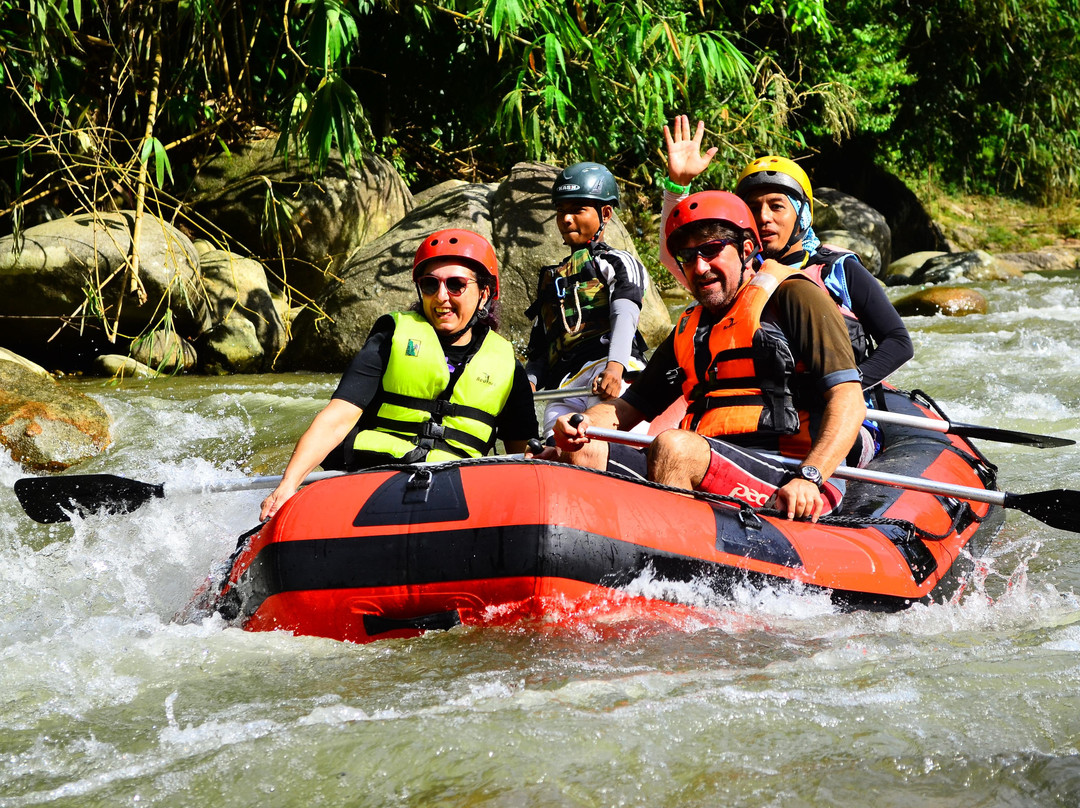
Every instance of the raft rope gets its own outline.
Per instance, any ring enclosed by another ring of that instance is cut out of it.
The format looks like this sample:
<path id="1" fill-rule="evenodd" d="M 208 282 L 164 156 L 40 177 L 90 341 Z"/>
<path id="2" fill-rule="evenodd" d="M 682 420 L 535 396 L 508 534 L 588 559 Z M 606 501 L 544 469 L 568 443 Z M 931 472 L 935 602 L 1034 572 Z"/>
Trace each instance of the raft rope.
<path id="1" fill-rule="evenodd" d="M 738 510 L 738 518 L 743 525 L 756 529 L 761 527 L 760 516 L 785 518 L 781 512 L 771 508 L 753 508 L 743 501 L 730 496 L 700 491 L 691 491 L 613 472 L 581 467 L 572 467 L 590 473 L 627 480 L 644 487 L 687 496 L 707 502 L 730 506 Z M 978 522 L 984 521 L 965 504 L 958 510 L 949 529 L 943 534 L 932 533 L 907 520 L 888 517 L 859 517 L 839 515 L 820 517 L 817 524 L 827 526 L 849 528 L 858 528 L 870 526 L 893 526 L 904 529 L 908 542 L 916 537 L 926 540 L 941 541 L 951 536 L 964 515 Z M 475 465 L 520 462 L 514 459 L 493 456 L 441 462 L 439 468 L 450 468 Z M 410 471 L 417 472 L 430 471 L 426 466 L 405 464 L 387 464 L 369 468 L 363 471 Z M 567 464 L 555 461 L 532 459 L 531 463 L 568 468 Z"/>

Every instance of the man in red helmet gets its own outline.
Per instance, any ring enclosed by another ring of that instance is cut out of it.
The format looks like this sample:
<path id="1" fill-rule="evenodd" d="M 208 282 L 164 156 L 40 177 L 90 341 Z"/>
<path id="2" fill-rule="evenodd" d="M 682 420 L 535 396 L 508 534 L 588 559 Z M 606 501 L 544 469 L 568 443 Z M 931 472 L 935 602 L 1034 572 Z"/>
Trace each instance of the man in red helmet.
<path id="1" fill-rule="evenodd" d="M 851 449 L 865 413 L 859 376 L 845 326 L 834 304 L 814 283 L 769 260 L 756 275 L 749 265 L 760 244 L 753 217 L 743 200 L 725 191 L 708 191 L 689 196 L 672 210 L 665 227 L 666 247 L 679 264 L 697 304 L 684 312 L 669 337 L 658 347 L 645 371 L 621 398 L 590 407 L 581 423 L 573 427 L 566 415 L 555 426 L 556 443 L 576 463 L 598 468 L 631 468 L 651 480 L 673 486 L 730 495 L 757 507 L 770 503 L 790 518 L 816 518 L 838 507 L 844 488 L 829 478 Z M 688 404 L 680 429 L 660 433 L 645 453 L 620 445 L 589 441 L 585 433 L 590 425 L 627 429 L 662 412 L 682 395 Z M 762 458 L 762 452 L 797 456 L 804 461 L 797 473 Z"/>
<path id="2" fill-rule="evenodd" d="M 416 251 L 413 270 L 418 300 L 411 310 L 384 315 L 375 322 L 366 342 L 341 380 L 330 402 L 315 418 L 297 444 L 278 488 L 262 502 L 261 519 L 272 517 L 316 466 L 351 469 L 391 462 L 443 461 L 485 455 L 500 438 L 509 452 L 522 452 L 538 431 L 531 386 L 510 342 L 497 334 L 498 267 L 494 250 L 486 238 L 467 230 L 448 229 L 427 236 Z"/>

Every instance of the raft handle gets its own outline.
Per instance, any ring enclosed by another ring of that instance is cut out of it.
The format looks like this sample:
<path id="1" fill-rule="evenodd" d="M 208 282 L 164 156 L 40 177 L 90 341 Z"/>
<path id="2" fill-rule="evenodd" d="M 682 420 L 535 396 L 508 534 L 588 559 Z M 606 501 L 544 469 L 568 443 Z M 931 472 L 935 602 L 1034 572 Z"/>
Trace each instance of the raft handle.
<path id="1" fill-rule="evenodd" d="M 426 503 L 433 483 L 434 476 L 431 470 L 427 468 L 417 468 L 406 482 L 403 504 L 419 504 Z"/>

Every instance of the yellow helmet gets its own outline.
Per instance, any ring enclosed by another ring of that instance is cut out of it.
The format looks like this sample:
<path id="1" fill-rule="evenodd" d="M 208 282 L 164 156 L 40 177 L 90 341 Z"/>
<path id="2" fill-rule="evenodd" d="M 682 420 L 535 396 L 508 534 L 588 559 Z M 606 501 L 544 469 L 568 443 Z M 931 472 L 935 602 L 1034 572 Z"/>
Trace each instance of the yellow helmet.
<path id="1" fill-rule="evenodd" d="M 812 216 L 813 206 L 813 196 L 810 181 L 805 171 L 792 160 L 778 156 L 764 156 L 756 159 L 746 166 L 739 176 L 736 188 L 736 194 L 745 200 L 750 195 L 762 189 L 773 189 L 797 196 L 807 202 Z"/>

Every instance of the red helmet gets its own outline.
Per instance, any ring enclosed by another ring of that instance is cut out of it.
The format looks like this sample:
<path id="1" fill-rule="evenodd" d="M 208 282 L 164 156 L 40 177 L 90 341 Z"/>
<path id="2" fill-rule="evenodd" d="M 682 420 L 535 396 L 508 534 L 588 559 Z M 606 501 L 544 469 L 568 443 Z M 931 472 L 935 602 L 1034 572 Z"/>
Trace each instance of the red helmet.
<path id="1" fill-rule="evenodd" d="M 755 247 L 760 246 L 760 239 L 756 223 L 751 212 L 744 201 L 733 193 L 713 190 L 695 193 L 680 201 L 671 212 L 666 222 L 664 236 L 666 244 L 674 232 L 685 225 L 698 221 L 715 220 L 726 222 L 735 228 L 744 231 L 747 237 L 753 240 Z"/>
<path id="2" fill-rule="evenodd" d="M 428 261 L 437 258 L 457 258 L 475 266 L 477 271 L 484 271 L 493 279 L 494 287 L 491 296 L 492 301 L 497 299 L 499 294 L 499 283 L 497 261 L 494 249 L 487 239 L 474 232 L 463 229 L 444 229 L 427 236 L 419 246 L 414 257 L 413 278 L 414 282 L 418 279 L 421 266 Z"/>

